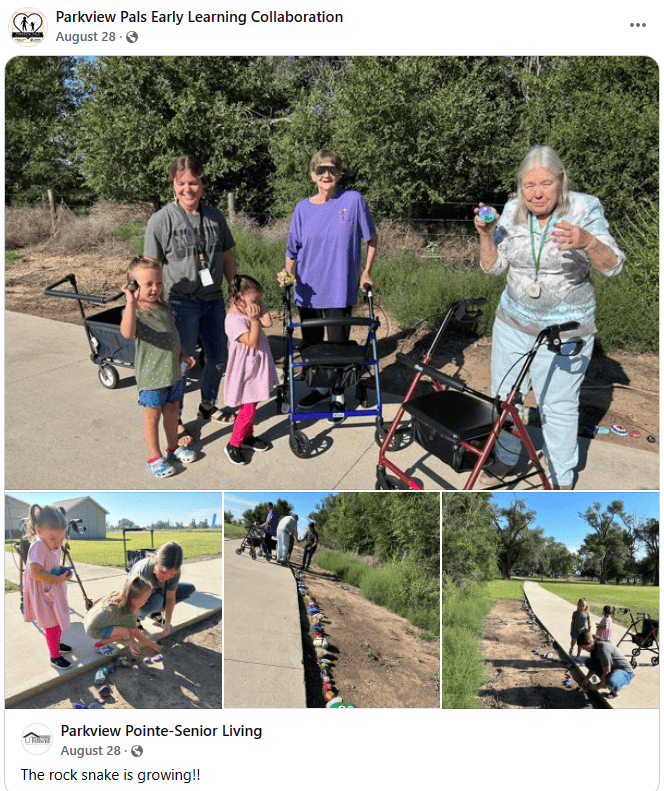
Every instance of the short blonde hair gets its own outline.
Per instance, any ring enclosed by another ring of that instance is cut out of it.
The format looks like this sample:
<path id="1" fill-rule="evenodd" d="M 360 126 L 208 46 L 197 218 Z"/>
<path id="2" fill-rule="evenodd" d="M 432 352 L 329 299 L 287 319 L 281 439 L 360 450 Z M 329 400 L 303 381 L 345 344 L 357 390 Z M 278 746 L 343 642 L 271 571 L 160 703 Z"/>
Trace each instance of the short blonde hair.
<path id="1" fill-rule="evenodd" d="M 323 149 L 318 151 L 312 158 L 310 162 L 310 172 L 313 172 L 320 163 L 324 161 L 329 161 L 341 171 L 342 171 L 342 160 L 336 152 L 332 150 L 327 150 Z"/>
<path id="2" fill-rule="evenodd" d="M 515 224 L 525 224 L 530 216 L 523 194 L 523 181 L 525 174 L 535 167 L 540 166 L 549 171 L 553 176 L 556 182 L 558 191 L 558 198 L 555 208 L 558 213 L 565 214 L 569 211 L 570 203 L 568 178 L 562 161 L 554 149 L 548 146 L 535 146 L 526 155 L 522 161 L 518 172 L 517 193 L 517 207 L 514 219 Z"/>

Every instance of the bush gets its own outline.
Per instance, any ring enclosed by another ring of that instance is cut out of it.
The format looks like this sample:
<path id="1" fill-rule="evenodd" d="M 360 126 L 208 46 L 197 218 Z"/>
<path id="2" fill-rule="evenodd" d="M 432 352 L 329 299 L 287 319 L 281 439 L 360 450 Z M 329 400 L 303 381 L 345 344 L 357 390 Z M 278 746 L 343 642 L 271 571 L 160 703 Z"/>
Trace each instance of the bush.
<path id="1" fill-rule="evenodd" d="M 441 614 L 441 684 L 442 708 L 479 708 L 478 691 L 486 681 L 486 672 L 480 643 L 484 620 L 491 608 L 491 604 L 486 586 L 476 583 L 456 586 L 448 580 L 444 583 L 441 599 L 442 603 Z"/>
<path id="2" fill-rule="evenodd" d="M 359 588 L 366 599 L 402 616 L 414 625 L 424 630 L 419 636 L 427 640 L 433 639 L 440 634 L 439 607 L 439 584 L 438 577 L 428 578 L 423 576 L 412 560 L 388 563 L 377 568 L 371 567 L 349 554 L 330 550 L 326 550 L 316 555 L 316 564 L 331 571 L 349 584 Z"/>

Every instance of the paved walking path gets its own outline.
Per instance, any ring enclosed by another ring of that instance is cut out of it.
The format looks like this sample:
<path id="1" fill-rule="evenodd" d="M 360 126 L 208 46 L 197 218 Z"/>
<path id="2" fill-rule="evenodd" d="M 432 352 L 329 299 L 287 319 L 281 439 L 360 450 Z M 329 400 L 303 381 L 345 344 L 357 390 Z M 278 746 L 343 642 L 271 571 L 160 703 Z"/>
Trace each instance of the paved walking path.
<path id="1" fill-rule="evenodd" d="M 277 414 L 273 401 L 259 405 L 256 431 L 274 443 L 271 452 L 252 454 L 249 465 L 232 465 L 223 453 L 231 432 L 230 424 L 195 424 L 198 393 L 187 393 L 184 404 L 184 420 L 201 432 L 201 440 L 195 447 L 203 453 L 202 458 L 168 479 L 157 480 L 144 469 L 142 410 L 136 404 L 137 395 L 133 370 L 119 368 L 121 379 L 118 389 L 108 390 L 101 385 L 82 326 L 9 311 L 5 316 L 6 369 L 6 448 L 5 489 L 86 490 L 129 489 L 237 490 L 262 488 L 268 479 L 273 490 L 298 487 L 316 490 L 371 490 L 375 488 L 378 450 L 374 440 L 375 420 L 349 417 L 342 426 L 332 427 L 324 420 L 300 424 L 312 443 L 312 457 L 299 460 L 289 449 L 289 416 Z M 581 468 L 576 489 L 593 490 L 654 490 L 659 488 L 659 455 L 606 442 L 580 439 Z M 461 489 L 468 474 L 459 474 L 414 444 L 388 457 L 426 489 Z M 384 393 L 383 416 L 386 422 L 392 421 L 401 399 Z M 541 448 L 541 432 L 532 428 L 533 442 Z M 532 488 L 536 479 L 515 485 L 520 489 Z M 44 447 L 57 449 L 57 453 L 43 453 Z M 349 390 L 346 398 L 350 404 L 355 396 Z"/>
<path id="2" fill-rule="evenodd" d="M 535 582 L 524 581 L 524 592 L 537 618 L 562 649 L 566 656 L 570 645 L 570 624 L 575 605 L 550 592 Z M 633 681 L 622 689 L 618 697 L 607 701 L 608 705 L 614 709 L 656 709 L 659 705 L 659 667 L 651 664 L 652 653 L 644 650 L 637 660 Z M 612 644 L 617 645 L 627 630 L 614 622 L 612 628 Z M 627 637 L 619 649 L 629 659 L 634 645 Z M 591 626 L 593 635 L 600 618 L 591 613 Z M 582 660 L 589 657 L 588 651 L 581 651 Z M 583 666 L 584 676 L 587 669 Z M 574 652 L 576 656 L 576 646 Z"/>
<path id="3" fill-rule="evenodd" d="M 86 672 L 91 680 L 97 667 L 109 664 L 110 659 L 93 652 L 93 641 L 84 632 L 82 622 L 86 612 L 83 595 L 76 579 L 66 582 L 71 621 L 71 628 L 62 634 L 62 641 L 75 649 L 67 658 L 73 666 L 65 671 L 59 671 L 51 665 L 43 631 L 34 623 L 25 623 L 20 607 L 20 596 L 18 592 L 5 595 L 5 705 L 8 707 Z M 183 564 L 181 580 L 195 584 L 197 590 L 192 597 L 175 605 L 171 633 L 209 617 L 222 609 L 222 559 L 215 559 Z M 111 591 L 120 589 L 126 576 L 124 569 L 76 563 L 76 567 L 88 598 L 94 601 Z M 5 578 L 18 583 L 18 573 L 9 553 L 5 553 Z M 146 619 L 144 626 L 147 636 L 155 641 L 161 629 Z"/>
<path id="4" fill-rule="evenodd" d="M 224 539 L 224 597 L 226 605 L 224 628 L 224 708 L 306 708 L 306 702 L 302 642 L 297 588 L 294 576 L 290 569 L 259 558 L 253 561 L 246 550 L 242 555 L 235 554 L 241 540 L 230 538 Z"/>

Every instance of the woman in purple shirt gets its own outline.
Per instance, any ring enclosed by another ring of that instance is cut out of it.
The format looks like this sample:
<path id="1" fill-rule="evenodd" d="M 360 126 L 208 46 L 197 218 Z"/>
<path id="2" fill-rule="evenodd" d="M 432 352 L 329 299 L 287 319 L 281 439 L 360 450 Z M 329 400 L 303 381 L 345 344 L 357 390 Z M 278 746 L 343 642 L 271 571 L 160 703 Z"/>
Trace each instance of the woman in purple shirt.
<path id="1" fill-rule="evenodd" d="M 350 316 L 357 299 L 358 282 L 361 287 L 373 285 L 370 274 L 377 248 L 377 236 L 372 218 L 366 202 L 358 192 L 338 187 L 342 172 L 341 159 L 334 151 L 322 150 L 315 154 L 310 163 L 310 174 L 318 193 L 301 201 L 296 205 L 289 233 L 284 272 L 279 273 L 279 282 L 283 286 L 284 274 L 292 275 L 297 264 L 295 295 L 301 319 L 340 317 Z M 311 408 L 329 395 L 326 389 L 314 389 L 300 400 L 298 408 Z M 303 340 L 306 345 L 323 342 L 324 328 L 302 328 Z M 350 327 L 328 327 L 326 340 L 338 343 L 348 340 Z M 331 412 L 342 412 L 344 408 L 344 394 L 342 389 L 334 388 L 332 392 Z M 367 241 L 366 264 L 361 271 L 361 249 L 362 237 Z M 334 418 L 332 422 L 342 422 L 343 418 Z"/>

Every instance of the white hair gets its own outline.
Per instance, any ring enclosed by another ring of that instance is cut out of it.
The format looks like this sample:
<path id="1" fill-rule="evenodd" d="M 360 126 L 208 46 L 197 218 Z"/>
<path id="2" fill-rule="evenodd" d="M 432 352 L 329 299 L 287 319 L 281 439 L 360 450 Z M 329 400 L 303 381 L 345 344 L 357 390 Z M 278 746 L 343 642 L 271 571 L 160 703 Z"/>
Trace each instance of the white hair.
<path id="1" fill-rule="evenodd" d="M 549 171 L 555 179 L 558 190 L 558 198 L 555 208 L 557 212 L 563 214 L 567 213 L 570 207 L 569 188 L 567 175 L 562 161 L 554 149 L 548 146 L 535 146 L 526 155 L 522 161 L 518 173 L 517 196 L 517 207 L 514 219 L 515 224 L 525 224 L 530 214 L 524 199 L 522 185 L 525 174 L 535 167 L 540 166 Z"/>

